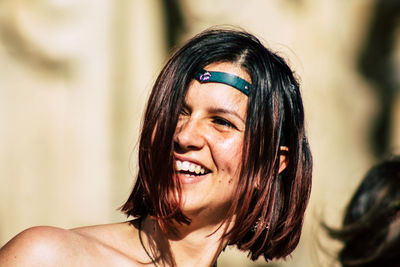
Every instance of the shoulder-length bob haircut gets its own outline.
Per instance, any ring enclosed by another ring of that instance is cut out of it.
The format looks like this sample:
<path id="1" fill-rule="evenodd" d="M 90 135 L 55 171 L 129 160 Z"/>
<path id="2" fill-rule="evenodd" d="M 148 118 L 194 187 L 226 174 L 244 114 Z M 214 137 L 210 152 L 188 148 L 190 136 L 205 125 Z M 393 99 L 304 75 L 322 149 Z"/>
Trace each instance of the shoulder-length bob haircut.
<path id="1" fill-rule="evenodd" d="M 136 184 L 128 200 L 121 208 L 128 216 L 141 217 L 149 215 L 157 219 L 161 228 L 172 225 L 172 220 L 181 223 L 190 223 L 189 219 L 180 211 L 180 182 L 173 179 L 173 155 L 174 143 L 173 138 L 179 115 L 190 83 L 198 70 L 216 62 L 229 62 L 239 65 L 247 71 L 251 78 L 252 84 L 248 99 L 248 103 L 242 162 L 238 187 L 230 209 L 226 217 L 226 221 L 233 221 L 234 225 L 224 236 L 229 244 L 249 252 L 250 259 L 255 260 L 262 254 L 266 260 L 284 257 L 290 254 L 299 242 L 304 215 L 311 189 L 312 159 L 304 127 L 304 112 L 298 83 L 291 70 L 282 58 L 268 49 L 254 36 L 246 32 L 232 29 L 213 28 L 196 35 L 172 55 L 155 82 L 147 104 L 139 144 L 139 167 Z M 286 169 L 278 174 L 282 143 L 288 148 L 285 152 L 289 163 Z"/>

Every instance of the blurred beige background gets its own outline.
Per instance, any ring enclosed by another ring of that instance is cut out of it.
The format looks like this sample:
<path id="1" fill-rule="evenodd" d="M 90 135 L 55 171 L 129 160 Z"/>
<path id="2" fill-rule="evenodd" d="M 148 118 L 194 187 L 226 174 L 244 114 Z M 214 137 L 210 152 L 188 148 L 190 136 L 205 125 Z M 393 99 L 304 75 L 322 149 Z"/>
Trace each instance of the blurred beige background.
<path id="1" fill-rule="evenodd" d="M 68 228 L 84 225 L 117 222 L 125 219 L 116 209 L 125 201 L 131 189 L 136 166 L 135 148 L 143 108 L 152 84 L 171 50 L 194 34 L 210 26 L 225 24 L 241 27 L 260 37 L 271 48 L 285 57 L 301 78 L 308 132 L 315 163 L 312 195 L 300 244 L 292 256 L 285 261 L 268 264 L 262 262 L 250 263 L 244 254 L 228 248 L 219 261 L 221 266 L 328 266 L 334 260 L 331 256 L 340 245 L 326 239 L 318 224 L 322 218 L 334 226 L 339 226 L 343 210 L 353 191 L 368 168 L 389 153 L 400 152 L 400 103 L 399 88 L 400 66 L 400 36 L 399 1 L 393 0 L 295 0 L 96 0 L 1 0 L 0 5 L 0 246 L 23 229 L 36 225 L 51 225 Z"/>

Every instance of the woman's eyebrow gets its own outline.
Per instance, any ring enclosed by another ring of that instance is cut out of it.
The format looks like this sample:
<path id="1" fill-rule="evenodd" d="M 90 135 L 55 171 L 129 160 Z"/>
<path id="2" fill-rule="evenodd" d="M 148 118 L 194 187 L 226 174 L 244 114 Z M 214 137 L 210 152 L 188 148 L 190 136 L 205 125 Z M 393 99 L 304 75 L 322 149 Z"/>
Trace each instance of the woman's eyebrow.
<path id="1" fill-rule="evenodd" d="M 232 109 L 228 109 L 219 107 L 213 107 L 209 109 L 210 114 L 211 113 L 219 114 L 223 113 L 224 114 L 229 114 L 234 116 L 238 118 L 244 125 L 245 123 L 245 119 L 240 116 L 236 111 Z"/>

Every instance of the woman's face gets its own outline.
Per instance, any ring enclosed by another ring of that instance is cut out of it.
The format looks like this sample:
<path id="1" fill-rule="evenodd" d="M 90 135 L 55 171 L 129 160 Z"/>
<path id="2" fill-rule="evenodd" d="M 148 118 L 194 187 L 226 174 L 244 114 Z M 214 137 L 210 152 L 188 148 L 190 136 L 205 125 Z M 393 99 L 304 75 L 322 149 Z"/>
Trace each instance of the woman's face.
<path id="1" fill-rule="evenodd" d="M 194 79 L 189 87 L 174 136 L 175 147 L 174 151 L 176 175 L 182 186 L 182 212 L 190 218 L 197 215 L 212 216 L 217 222 L 226 215 L 238 183 L 240 170 L 246 118 L 247 102 L 247 96 L 238 90 L 226 84 L 212 82 L 203 84 Z M 203 68 L 208 71 L 218 71 L 233 74 L 251 83 L 249 75 L 241 68 L 231 63 L 214 63 Z"/>

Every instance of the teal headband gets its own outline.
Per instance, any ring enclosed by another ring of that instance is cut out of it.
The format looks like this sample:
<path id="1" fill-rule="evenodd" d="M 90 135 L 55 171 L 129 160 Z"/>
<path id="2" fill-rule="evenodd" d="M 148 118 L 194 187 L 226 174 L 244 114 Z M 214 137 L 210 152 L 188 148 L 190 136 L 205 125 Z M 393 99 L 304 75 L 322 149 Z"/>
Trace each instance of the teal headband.
<path id="1" fill-rule="evenodd" d="M 239 90 L 243 93 L 248 96 L 249 95 L 249 91 L 252 85 L 243 79 L 235 75 L 229 73 L 213 71 L 207 71 L 203 69 L 200 69 L 199 71 L 195 73 L 195 77 L 199 82 L 204 83 L 212 82 L 223 83 L 231 86 Z"/>

